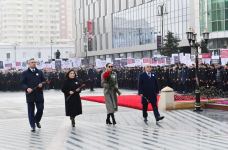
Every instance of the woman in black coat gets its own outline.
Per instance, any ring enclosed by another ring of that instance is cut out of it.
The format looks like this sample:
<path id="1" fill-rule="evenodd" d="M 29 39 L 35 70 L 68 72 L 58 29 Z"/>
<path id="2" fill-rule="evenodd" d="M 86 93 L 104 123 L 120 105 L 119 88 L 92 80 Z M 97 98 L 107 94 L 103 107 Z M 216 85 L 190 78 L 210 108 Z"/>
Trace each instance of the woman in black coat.
<path id="1" fill-rule="evenodd" d="M 76 77 L 76 72 L 73 70 L 69 70 L 66 75 L 66 79 L 64 83 L 62 89 L 63 94 L 64 92 L 65 100 L 65 106 L 66 116 L 70 116 L 71 121 L 72 125 L 72 127 L 75 127 L 75 117 L 78 115 L 82 114 L 82 107 L 80 95 L 81 90 L 81 86 L 78 79 Z"/>

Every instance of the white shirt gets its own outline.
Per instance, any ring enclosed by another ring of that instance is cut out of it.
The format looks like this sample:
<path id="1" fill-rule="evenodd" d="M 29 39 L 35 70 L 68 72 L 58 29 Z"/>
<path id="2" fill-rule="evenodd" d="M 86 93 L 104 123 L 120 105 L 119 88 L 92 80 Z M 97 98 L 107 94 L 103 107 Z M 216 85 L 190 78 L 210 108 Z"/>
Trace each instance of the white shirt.
<path id="1" fill-rule="evenodd" d="M 151 77 L 151 72 L 146 72 L 149 77 Z"/>
<path id="2" fill-rule="evenodd" d="M 35 72 L 35 68 L 31 68 L 29 69 L 33 72 Z"/>

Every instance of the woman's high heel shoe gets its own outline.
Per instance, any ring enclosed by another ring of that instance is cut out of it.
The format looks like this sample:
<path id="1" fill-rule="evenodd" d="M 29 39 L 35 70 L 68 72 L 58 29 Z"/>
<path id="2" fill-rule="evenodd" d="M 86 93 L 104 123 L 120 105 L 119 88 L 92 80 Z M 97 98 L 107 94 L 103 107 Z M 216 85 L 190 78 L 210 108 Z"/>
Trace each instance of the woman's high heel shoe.
<path id="1" fill-rule="evenodd" d="M 111 116 L 112 117 L 113 125 L 117 124 L 116 123 L 114 113 L 112 113 Z"/>
<path id="2" fill-rule="evenodd" d="M 109 125 L 107 124 L 112 124 L 110 120 L 111 119 L 106 119 L 106 124 Z"/>
<path id="3" fill-rule="evenodd" d="M 107 114 L 106 124 L 112 124 L 110 120 L 110 118 L 111 114 Z"/>

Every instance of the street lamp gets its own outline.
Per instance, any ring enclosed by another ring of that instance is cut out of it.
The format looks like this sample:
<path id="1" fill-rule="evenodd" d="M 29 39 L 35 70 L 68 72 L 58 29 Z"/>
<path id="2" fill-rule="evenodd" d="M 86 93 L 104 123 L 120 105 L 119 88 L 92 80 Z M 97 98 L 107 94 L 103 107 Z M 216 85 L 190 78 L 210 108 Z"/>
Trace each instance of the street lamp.
<path id="1" fill-rule="evenodd" d="M 164 21 L 164 15 L 168 14 L 168 12 L 167 12 L 165 4 L 164 3 L 160 5 L 158 5 L 158 9 L 157 16 L 160 16 L 161 17 L 162 25 L 161 24 L 162 29 L 161 34 L 162 34 L 161 39 L 161 47 L 163 47 L 163 35 Z"/>
<path id="2" fill-rule="evenodd" d="M 180 58 L 180 49 L 178 49 L 178 63 L 180 64 L 181 63 Z"/>
<path id="3" fill-rule="evenodd" d="M 87 28 L 84 28 L 83 39 L 84 37 L 83 43 L 85 55 L 85 60 L 84 58 L 85 62 L 84 60 L 85 65 L 87 65 L 88 61 L 87 62 L 88 56 L 87 57 L 88 49 L 88 35 Z"/>
<path id="4" fill-rule="evenodd" d="M 17 51 L 16 53 L 17 43 L 15 43 L 14 46 L 14 60 L 16 64 L 16 58 L 17 56 L 16 55 Z"/>
<path id="5" fill-rule="evenodd" d="M 51 46 L 51 63 L 52 61 L 52 49 L 53 41 L 52 38 L 50 42 Z"/>
<path id="6" fill-rule="evenodd" d="M 196 66 L 195 73 L 196 82 L 195 89 L 195 98 L 196 96 L 195 103 L 195 110 L 193 111 L 202 111 L 201 107 L 200 96 L 199 84 L 198 73 L 198 48 L 201 47 L 201 43 L 197 42 L 197 33 L 194 32 L 192 28 L 188 28 L 190 29 L 186 32 L 187 37 L 190 47 L 194 48 L 195 50 L 195 62 Z M 208 43 L 209 37 L 209 33 L 206 29 L 204 33 L 202 33 L 203 35 L 203 39 L 206 44 Z"/>

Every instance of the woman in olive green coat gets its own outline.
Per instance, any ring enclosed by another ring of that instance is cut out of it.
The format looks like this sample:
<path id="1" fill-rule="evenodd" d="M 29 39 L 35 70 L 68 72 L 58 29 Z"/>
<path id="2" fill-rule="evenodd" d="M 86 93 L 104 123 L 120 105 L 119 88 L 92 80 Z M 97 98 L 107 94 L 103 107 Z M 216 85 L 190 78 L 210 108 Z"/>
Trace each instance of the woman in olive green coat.
<path id="1" fill-rule="evenodd" d="M 101 78 L 101 84 L 104 89 L 105 105 L 106 103 L 107 115 L 106 124 L 111 124 L 115 125 L 116 123 L 114 113 L 118 110 L 117 97 L 117 92 L 119 95 L 121 94 L 118 89 L 117 79 L 117 75 L 114 71 L 113 73 L 113 65 L 111 63 L 107 63 L 105 72 L 102 73 Z M 112 117 L 112 122 L 110 121 L 110 117 Z"/>

